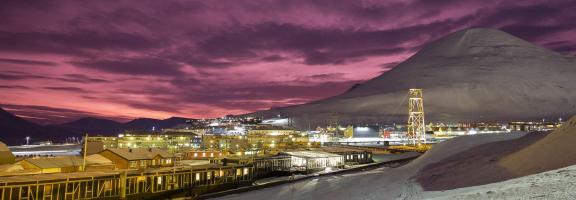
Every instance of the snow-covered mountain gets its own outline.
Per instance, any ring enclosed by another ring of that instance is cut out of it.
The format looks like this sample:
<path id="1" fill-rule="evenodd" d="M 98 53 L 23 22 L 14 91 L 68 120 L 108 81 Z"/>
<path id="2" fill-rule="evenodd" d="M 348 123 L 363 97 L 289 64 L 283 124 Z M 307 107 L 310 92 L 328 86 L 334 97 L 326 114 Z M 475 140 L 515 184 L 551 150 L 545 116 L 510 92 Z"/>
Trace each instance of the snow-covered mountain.
<path id="1" fill-rule="evenodd" d="M 295 118 L 296 125 L 300 127 L 322 125 L 336 121 L 342 124 L 351 123 L 364 123 L 389 122 L 405 123 L 407 116 L 407 94 L 409 88 L 422 88 L 424 95 L 424 106 L 427 122 L 450 121 L 450 122 L 542 119 L 555 120 L 559 117 L 566 117 L 576 114 L 576 58 L 568 57 L 533 44 L 499 30 L 479 28 L 460 30 L 427 45 L 417 53 L 391 70 L 373 79 L 352 88 L 341 95 L 306 104 L 262 111 L 248 114 L 254 116 L 274 116 L 280 114 Z"/>

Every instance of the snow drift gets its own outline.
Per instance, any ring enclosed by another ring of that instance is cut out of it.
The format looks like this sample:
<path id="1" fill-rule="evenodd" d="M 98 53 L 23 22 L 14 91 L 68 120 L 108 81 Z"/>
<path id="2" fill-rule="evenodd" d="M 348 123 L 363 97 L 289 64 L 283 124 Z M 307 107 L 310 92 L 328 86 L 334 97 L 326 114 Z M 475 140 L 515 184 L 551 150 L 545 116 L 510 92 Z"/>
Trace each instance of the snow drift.
<path id="1" fill-rule="evenodd" d="M 482 145 L 458 153 L 437 161 L 426 165 L 417 174 L 416 178 L 425 190 L 445 190 L 480 185 L 497 182 L 565 167 L 576 164 L 576 149 L 573 148 L 573 144 L 576 139 L 576 116 L 552 133 L 530 133 L 523 137 L 509 141 L 495 142 Z"/>
<path id="2" fill-rule="evenodd" d="M 503 168 L 517 176 L 521 176 L 564 167 L 576 164 L 576 149 L 573 144 L 576 142 L 576 115 L 559 128 L 544 138 L 529 146 L 519 151 L 504 157 L 499 163 Z"/>

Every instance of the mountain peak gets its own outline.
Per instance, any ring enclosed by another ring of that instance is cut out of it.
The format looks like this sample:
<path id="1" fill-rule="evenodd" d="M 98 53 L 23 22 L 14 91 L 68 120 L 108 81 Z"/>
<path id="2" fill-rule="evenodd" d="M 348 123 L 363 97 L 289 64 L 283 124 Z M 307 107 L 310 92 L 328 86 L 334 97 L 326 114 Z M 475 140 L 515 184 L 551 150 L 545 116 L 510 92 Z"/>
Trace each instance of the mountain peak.
<path id="1" fill-rule="evenodd" d="M 445 122 L 527 120 L 563 117 L 574 114 L 576 110 L 576 60 L 535 45 L 500 30 L 481 28 L 473 28 L 452 33 L 428 44 L 417 53 L 392 69 L 339 95 L 312 103 L 258 112 L 251 116 L 272 116 L 281 112 L 294 118 L 295 126 L 306 127 L 312 122 L 316 125 L 327 125 L 321 120 L 328 118 L 335 112 L 339 113 L 339 122 L 346 123 L 401 122 L 407 119 L 405 110 L 407 102 L 406 98 L 408 89 L 419 88 L 424 90 L 426 117 L 429 121 Z"/>
<path id="2" fill-rule="evenodd" d="M 552 55 L 557 56 L 561 56 L 554 52 L 538 46 L 500 30 L 485 28 L 471 28 L 452 33 L 433 42 L 426 46 L 416 54 L 414 55 L 413 60 L 421 60 L 439 57 L 445 58 L 466 56 L 483 57 L 489 57 L 493 56 L 502 57 L 510 57 L 543 56 L 541 55 L 548 56 Z"/>

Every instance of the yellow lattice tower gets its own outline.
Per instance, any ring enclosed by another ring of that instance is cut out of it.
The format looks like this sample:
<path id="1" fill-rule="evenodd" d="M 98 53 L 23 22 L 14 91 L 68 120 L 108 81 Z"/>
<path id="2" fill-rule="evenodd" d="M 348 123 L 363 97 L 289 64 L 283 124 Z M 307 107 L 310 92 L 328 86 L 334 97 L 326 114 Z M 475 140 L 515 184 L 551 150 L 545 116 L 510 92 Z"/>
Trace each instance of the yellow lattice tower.
<path id="1" fill-rule="evenodd" d="M 414 145 L 420 145 L 425 139 L 425 127 L 423 103 L 422 89 L 410 89 L 409 94 L 408 109 L 409 115 L 407 127 L 407 135 Z"/>

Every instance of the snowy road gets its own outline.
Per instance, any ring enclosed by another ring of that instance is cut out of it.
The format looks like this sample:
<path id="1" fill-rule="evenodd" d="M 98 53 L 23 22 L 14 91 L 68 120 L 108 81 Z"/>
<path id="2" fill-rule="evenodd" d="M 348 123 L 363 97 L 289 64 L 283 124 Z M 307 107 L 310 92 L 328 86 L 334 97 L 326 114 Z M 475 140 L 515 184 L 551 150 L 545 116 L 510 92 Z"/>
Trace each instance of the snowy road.
<path id="1" fill-rule="evenodd" d="M 394 173 L 398 169 L 388 168 L 382 168 L 376 170 L 347 174 L 341 174 L 321 177 L 299 181 L 292 183 L 250 192 L 225 196 L 219 199 L 273 199 L 280 200 L 303 199 L 325 199 L 329 200 L 346 199 L 380 200 L 385 199 L 402 199 L 405 197 L 415 197 L 420 189 L 418 185 L 407 182 L 404 173 Z M 403 190 L 409 188 L 411 190 Z"/>

